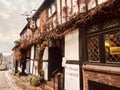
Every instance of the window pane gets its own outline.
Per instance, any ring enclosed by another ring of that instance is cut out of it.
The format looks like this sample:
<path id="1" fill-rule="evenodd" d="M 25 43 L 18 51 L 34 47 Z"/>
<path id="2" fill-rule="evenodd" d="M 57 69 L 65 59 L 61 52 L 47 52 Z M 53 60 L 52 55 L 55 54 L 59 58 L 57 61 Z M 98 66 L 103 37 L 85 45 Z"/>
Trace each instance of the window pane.
<path id="1" fill-rule="evenodd" d="M 90 33 L 95 32 L 99 30 L 99 25 L 92 25 L 94 26 L 90 26 L 87 31 L 87 33 Z"/>
<path id="2" fill-rule="evenodd" d="M 87 49 L 88 47 L 88 60 L 91 62 L 99 62 L 100 60 L 99 55 L 100 57 L 99 52 L 99 40 L 97 36 L 92 37 L 88 38 L 87 46 L 88 44 Z"/>
<path id="3" fill-rule="evenodd" d="M 119 19 L 117 18 L 113 19 L 111 19 L 107 21 L 104 22 L 102 26 L 102 29 L 105 30 L 111 28 L 112 28 L 119 25 Z"/>
<path id="4" fill-rule="evenodd" d="M 112 33 L 109 34 L 105 34 L 104 39 L 105 37 L 105 46 L 106 58 L 106 62 L 109 63 L 120 63 L 120 31 Z"/>

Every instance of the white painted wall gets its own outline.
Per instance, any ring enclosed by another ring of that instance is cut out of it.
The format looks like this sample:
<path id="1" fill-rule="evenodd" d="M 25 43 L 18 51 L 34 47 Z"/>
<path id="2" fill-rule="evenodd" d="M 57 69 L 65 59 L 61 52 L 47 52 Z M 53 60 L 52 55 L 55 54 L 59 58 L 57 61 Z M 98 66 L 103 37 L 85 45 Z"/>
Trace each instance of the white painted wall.
<path id="1" fill-rule="evenodd" d="M 43 67 L 42 67 L 44 71 L 44 79 L 47 80 L 48 80 L 48 62 L 43 62 Z"/>
<path id="2" fill-rule="evenodd" d="M 107 1 L 108 0 L 98 0 L 98 4 L 101 4 Z"/>
<path id="3" fill-rule="evenodd" d="M 58 19 L 58 24 L 61 24 L 61 20 L 60 13 L 61 13 L 60 6 L 60 0 L 57 0 L 57 7 L 58 17 L 57 15 Z"/>
<path id="4" fill-rule="evenodd" d="M 33 60 L 30 60 L 30 74 L 32 74 L 33 68 L 32 70 L 33 66 Z"/>
<path id="5" fill-rule="evenodd" d="M 38 61 L 36 61 L 38 60 L 34 61 L 33 71 L 33 75 L 39 76 L 37 75 L 39 75 L 38 72 L 38 68 L 37 70 L 38 65 Z"/>
<path id="6" fill-rule="evenodd" d="M 47 80 L 48 80 L 48 62 L 43 62 L 43 67 L 42 67 L 44 71 L 44 79 Z M 48 60 L 48 47 L 46 47 L 44 53 L 43 57 L 43 61 L 46 60 Z"/>
<path id="7" fill-rule="evenodd" d="M 65 36 L 65 57 L 67 61 L 69 60 L 73 60 L 78 61 L 79 59 L 79 29 L 78 29 L 74 30 L 74 31 L 70 33 Z M 80 84 L 79 73 L 79 65 L 70 64 L 66 64 L 65 67 L 65 90 L 80 90 L 80 85 L 79 82 Z"/>
<path id="8" fill-rule="evenodd" d="M 67 8 L 68 14 L 67 20 L 69 21 L 69 16 L 73 15 L 72 14 L 71 9 L 72 5 L 71 7 L 71 0 L 67 0 L 67 4 L 68 10 Z"/>
<path id="9" fill-rule="evenodd" d="M 79 65 L 70 64 L 66 64 L 65 71 L 65 90 L 80 90 L 80 80 L 79 69 Z"/>
<path id="10" fill-rule="evenodd" d="M 46 47 L 44 52 L 43 59 L 44 60 L 48 60 L 48 47 Z"/>
<path id="11" fill-rule="evenodd" d="M 68 60 L 77 60 L 78 62 L 79 58 L 79 29 L 78 29 L 74 30 L 74 31 L 70 33 L 65 36 L 65 58 Z"/>
<path id="12" fill-rule="evenodd" d="M 96 1 L 94 0 L 90 0 L 88 4 L 88 10 L 94 8 L 96 5 Z"/>
<path id="13" fill-rule="evenodd" d="M 73 15 L 78 13 L 78 7 L 77 0 L 73 0 L 73 8 L 72 6 L 73 10 Z"/>
<path id="14" fill-rule="evenodd" d="M 30 72 L 29 73 L 30 64 L 30 60 L 26 60 L 26 67 L 25 71 L 28 75 Z"/>
<path id="15" fill-rule="evenodd" d="M 29 58 L 34 59 L 34 57 L 35 49 L 34 51 L 35 47 L 33 45 L 31 48 L 31 57 Z"/>
<path id="16" fill-rule="evenodd" d="M 64 11 L 63 10 L 64 6 L 65 8 L 65 0 L 61 0 L 62 2 L 62 22 L 63 24 L 66 20 L 66 15 Z"/>
<path id="17" fill-rule="evenodd" d="M 81 2 L 79 6 L 80 6 L 80 13 L 86 12 L 86 4 L 83 2 Z"/>
<path id="18" fill-rule="evenodd" d="M 31 55 L 30 59 L 33 59 L 31 60 L 30 61 L 30 73 L 32 74 L 33 69 L 32 71 L 33 65 L 34 53 L 34 46 L 32 46 L 31 49 Z"/>

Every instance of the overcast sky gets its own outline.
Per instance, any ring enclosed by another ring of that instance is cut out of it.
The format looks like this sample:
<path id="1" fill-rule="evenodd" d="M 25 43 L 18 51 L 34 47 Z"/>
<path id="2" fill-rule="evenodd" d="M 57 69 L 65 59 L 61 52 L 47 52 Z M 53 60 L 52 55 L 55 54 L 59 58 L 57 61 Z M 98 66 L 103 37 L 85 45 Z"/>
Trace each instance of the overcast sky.
<path id="1" fill-rule="evenodd" d="M 44 0 L 0 0 L 0 52 L 2 52 L 4 56 L 5 55 L 11 54 L 11 49 L 13 48 L 14 44 L 13 42 L 18 39 L 19 39 L 19 34 L 26 24 L 27 23 L 26 18 L 26 16 L 24 16 L 20 15 L 27 11 L 29 13 L 31 10 L 36 9 L 40 6 L 43 1 Z"/>

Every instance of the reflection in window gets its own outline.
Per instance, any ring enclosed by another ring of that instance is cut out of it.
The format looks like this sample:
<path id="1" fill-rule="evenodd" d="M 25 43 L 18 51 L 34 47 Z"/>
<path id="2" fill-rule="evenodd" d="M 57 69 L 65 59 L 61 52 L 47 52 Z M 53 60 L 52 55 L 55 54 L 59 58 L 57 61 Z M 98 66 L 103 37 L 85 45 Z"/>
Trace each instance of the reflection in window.
<path id="1" fill-rule="evenodd" d="M 104 36 L 105 42 L 105 46 L 106 58 L 106 62 L 109 63 L 120 62 L 120 31 L 110 34 L 105 34 Z"/>

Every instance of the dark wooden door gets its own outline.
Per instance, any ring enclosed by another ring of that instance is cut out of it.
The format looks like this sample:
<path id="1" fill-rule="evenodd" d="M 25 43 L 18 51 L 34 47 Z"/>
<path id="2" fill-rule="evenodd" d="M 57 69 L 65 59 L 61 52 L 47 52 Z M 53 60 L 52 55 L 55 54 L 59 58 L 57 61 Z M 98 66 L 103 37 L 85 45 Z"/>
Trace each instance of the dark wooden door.
<path id="1" fill-rule="evenodd" d="M 56 47 L 49 47 L 49 54 L 48 58 L 49 56 L 48 65 L 48 79 L 52 78 L 54 76 L 53 73 L 55 71 L 59 68 L 61 68 L 62 60 L 61 49 L 59 47 L 55 46 Z M 59 71 L 60 71 L 60 70 L 59 69 Z"/>

